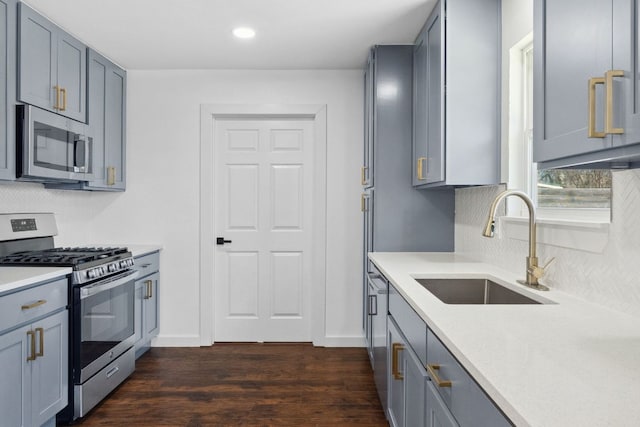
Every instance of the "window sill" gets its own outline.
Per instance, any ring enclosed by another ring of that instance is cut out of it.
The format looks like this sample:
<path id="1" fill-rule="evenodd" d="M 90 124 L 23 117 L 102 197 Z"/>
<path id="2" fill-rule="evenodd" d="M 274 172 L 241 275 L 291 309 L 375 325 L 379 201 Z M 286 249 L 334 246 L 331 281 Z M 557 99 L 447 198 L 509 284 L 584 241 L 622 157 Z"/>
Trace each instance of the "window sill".
<path id="1" fill-rule="evenodd" d="M 602 253 L 609 239 L 609 222 L 585 220 L 567 220 L 551 218 L 538 218 L 537 223 L 537 243 L 595 253 Z M 503 216 L 499 218 L 500 237 L 528 241 L 529 237 L 528 218 L 524 217 Z"/>

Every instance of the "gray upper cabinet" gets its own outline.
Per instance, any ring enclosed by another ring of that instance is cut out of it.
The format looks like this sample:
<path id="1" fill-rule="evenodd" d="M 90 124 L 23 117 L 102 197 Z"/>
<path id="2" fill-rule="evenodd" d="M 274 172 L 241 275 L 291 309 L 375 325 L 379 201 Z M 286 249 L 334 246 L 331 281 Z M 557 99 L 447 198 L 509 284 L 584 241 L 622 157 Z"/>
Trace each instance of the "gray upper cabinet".
<path id="1" fill-rule="evenodd" d="M 414 49 L 414 83 L 412 184 L 418 187 L 458 186 L 496 184 L 500 179 L 500 134 L 499 130 L 501 19 L 500 0 L 441 0 L 436 5 L 416 41 Z"/>
<path id="2" fill-rule="evenodd" d="M 16 52 L 16 0 L 0 0 L 0 179 L 7 180 L 15 180 L 15 89 L 16 85 L 15 74 Z"/>
<path id="3" fill-rule="evenodd" d="M 94 171 L 96 179 L 86 185 L 89 189 L 125 190 L 125 175 L 126 136 L 125 129 L 126 72 L 122 69 L 89 48 L 88 59 L 88 87 L 89 101 L 88 112 L 90 133 L 93 137 L 94 147 Z"/>
<path id="4" fill-rule="evenodd" d="M 18 63 L 18 100 L 65 116 L 86 123 L 86 46 L 51 22 L 21 2 L 18 6 Z"/>
<path id="5" fill-rule="evenodd" d="M 640 138 L 640 76 L 638 72 L 638 49 L 640 45 L 636 25 L 640 11 L 634 0 L 568 0 L 560 2 L 536 0 L 534 4 L 534 140 L 534 161 L 539 162 L 539 168 L 573 166 L 582 164 L 599 163 L 604 166 L 612 166 L 611 162 L 637 162 L 640 157 Z"/>
<path id="6" fill-rule="evenodd" d="M 374 135 L 375 99 L 375 87 L 374 83 L 375 79 L 375 50 L 371 50 L 367 62 L 367 66 L 364 77 L 365 85 L 364 91 L 365 95 L 364 100 L 365 104 L 364 129 L 364 154 L 363 165 L 361 169 L 361 183 L 364 188 L 371 188 L 374 184 L 374 162 L 373 158 L 374 154 Z"/>

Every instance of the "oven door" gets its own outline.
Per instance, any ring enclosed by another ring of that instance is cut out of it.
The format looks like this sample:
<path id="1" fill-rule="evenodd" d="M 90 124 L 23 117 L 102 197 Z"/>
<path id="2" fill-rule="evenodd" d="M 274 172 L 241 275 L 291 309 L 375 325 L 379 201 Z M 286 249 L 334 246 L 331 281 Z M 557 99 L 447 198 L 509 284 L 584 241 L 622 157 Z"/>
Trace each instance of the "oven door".
<path id="1" fill-rule="evenodd" d="M 18 137 L 22 139 L 18 152 L 18 178 L 23 180 L 47 182 L 56 181 L 89 181 L 93 179 L 92 163 L 93 149 L 92 138 L 87 136 L 87 125 L 29 105 L 17 105 Z"/>
<path id="2" fill-rule="evenodd" d="M 134 282 L 138 275 L 138 271 L 128 271 L 106 279 L 76 288 L 74 295 L 75 316 L 74 323 L 74 352 L 77 357 L 74 368 L 74 383 L 79 384 L 83 383 L 132 346 L 134 342 L 134 299 L 135 287 Z"/>

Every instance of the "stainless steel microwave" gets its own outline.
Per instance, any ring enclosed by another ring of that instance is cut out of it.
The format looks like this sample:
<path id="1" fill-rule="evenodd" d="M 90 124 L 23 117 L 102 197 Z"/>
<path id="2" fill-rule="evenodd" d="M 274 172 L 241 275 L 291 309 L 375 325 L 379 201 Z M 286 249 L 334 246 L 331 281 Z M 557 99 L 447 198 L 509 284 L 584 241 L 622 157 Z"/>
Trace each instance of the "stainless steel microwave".
<path id="1" fill-rule="evenodd" d="M 30 105 L 17 105 L 16 115 L 17 127 L 16 137 L 17 141 L 17 179 L 27 181 L 50 182 L 64 181 L 68 182 L 89 181 L 93 179 L 93 139 L 87 135 L 88 131 L 87 125 Z"/>

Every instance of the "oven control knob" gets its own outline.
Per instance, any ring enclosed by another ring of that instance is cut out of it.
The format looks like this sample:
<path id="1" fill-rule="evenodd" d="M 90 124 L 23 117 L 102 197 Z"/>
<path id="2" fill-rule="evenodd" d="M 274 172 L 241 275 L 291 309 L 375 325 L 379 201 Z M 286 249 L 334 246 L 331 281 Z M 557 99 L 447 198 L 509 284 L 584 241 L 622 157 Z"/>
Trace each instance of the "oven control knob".
<path id="1" fill-rule="evenodd" d="M 108 271 L 111 272 L 115 272 L 116 270 L 116 265 L 114 264 L 109 264 L 108 267 Z"/>
<path id="2" fill-rule="evenodd" d="M 120 261 L 120 268 L 126 268 L 127 266 L 127 264 L 125 260 L 121 260 L 123 261 Z"/>
<path id="3" fill-rule="evenodd" d="M 96 277 L 96 273 L 95 269 L 90 269 L 92 270 L 88 270 L 86 274 L 89 279 L 94 279 Z"/>

